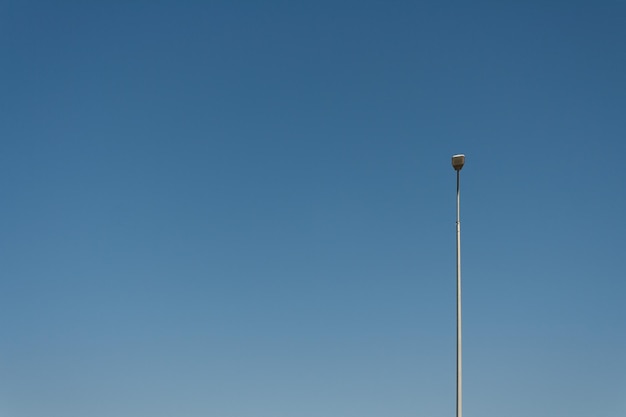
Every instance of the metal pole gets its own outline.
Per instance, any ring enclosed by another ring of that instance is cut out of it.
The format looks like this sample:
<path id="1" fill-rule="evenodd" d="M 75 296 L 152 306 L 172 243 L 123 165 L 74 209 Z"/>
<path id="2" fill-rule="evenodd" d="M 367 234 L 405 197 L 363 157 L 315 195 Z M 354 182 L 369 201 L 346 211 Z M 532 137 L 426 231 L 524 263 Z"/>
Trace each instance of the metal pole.
<path id="1" fill-rule="evenodd" d="M 457 265 L 456 276 L 457 274 L 457 386 L 456 409 L 456 417 L 462 417 L 462 354 L 461 309 L 461 256 L 460 233 L 460 169 L 456 170 L 457 178 L 457 208 L 456 231 L 456 243 Z"/>

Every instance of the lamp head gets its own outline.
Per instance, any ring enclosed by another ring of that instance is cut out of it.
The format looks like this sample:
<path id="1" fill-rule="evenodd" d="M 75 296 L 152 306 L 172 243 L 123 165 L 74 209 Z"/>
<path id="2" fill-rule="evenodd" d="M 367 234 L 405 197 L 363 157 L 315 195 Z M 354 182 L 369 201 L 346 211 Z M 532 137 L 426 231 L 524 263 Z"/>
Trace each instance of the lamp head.
<path id="1" fill-rule="evenodd" d="M 465 161 L 465 155 L 463 154 L 457 154 L 452 156 L 452 164 L 453 168 L 457 171 L 460 171 L 464 165 Z"/>

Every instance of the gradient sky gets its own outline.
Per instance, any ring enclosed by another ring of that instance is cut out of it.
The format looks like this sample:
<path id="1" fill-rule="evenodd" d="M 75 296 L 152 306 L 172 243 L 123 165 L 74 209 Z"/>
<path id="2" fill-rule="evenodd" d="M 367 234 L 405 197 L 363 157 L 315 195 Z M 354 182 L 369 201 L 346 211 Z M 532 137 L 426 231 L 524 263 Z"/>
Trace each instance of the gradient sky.
<path id="1" fill-rule="evenodd" d="M 464 413 L 466 417 L 622 417 L 626 415 L 626 275 L 624 271 L 626 224 L 626 5 L 625 1 L 422 2 L 368 1 L 177 1 L 3 1 L 0 8 L 0 417 L 447 417 L 455 414 L 455 175 L 449 160 L 454 152 L 468 155 L 462 179 L 464 350 Z"/>

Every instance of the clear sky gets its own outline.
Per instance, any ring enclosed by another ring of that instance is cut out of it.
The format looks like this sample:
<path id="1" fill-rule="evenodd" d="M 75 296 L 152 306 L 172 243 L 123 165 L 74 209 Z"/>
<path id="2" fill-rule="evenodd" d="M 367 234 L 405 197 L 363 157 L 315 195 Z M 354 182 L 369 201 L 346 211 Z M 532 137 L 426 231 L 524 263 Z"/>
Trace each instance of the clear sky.
<path id="1" fill-rule="evenodd" d="M 0 417 L 449 417 L 455 408 L 455 176 L 449 160 L 454 152 L 468 155 L 462 178 L 464 349 L 464 413 L 466 417 L 622 417 L 626 415 L 626 243 L 626 1 L 435 2 L 369 1 L 100 1 L 3 1 L 0 11 Z"/>

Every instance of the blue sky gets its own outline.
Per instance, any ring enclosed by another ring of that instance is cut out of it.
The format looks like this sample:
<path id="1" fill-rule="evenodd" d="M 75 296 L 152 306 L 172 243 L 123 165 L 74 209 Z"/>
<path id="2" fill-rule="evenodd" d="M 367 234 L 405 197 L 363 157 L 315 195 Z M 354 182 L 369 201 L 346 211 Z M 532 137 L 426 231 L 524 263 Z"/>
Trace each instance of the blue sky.
<path id="1" fill-rule="evenodd" d="M 464 348 L 464 409 L 466 417 L 623 417 L 626 413 L 626 326 L 624 256 L 626 177 L 622 165 L 626 151 L 626 4 L 622 1 L 577 2 L 384 2 L 380 1 L 296 2 L 66 2 L 8 1 L 0 4 L 0 88 L 0 417 L 166 417 L 309 417 L 452 416 L 455 408 L 455 178 L 449 156 L 460 151 L 468 155 L 462 178 Z"/>

